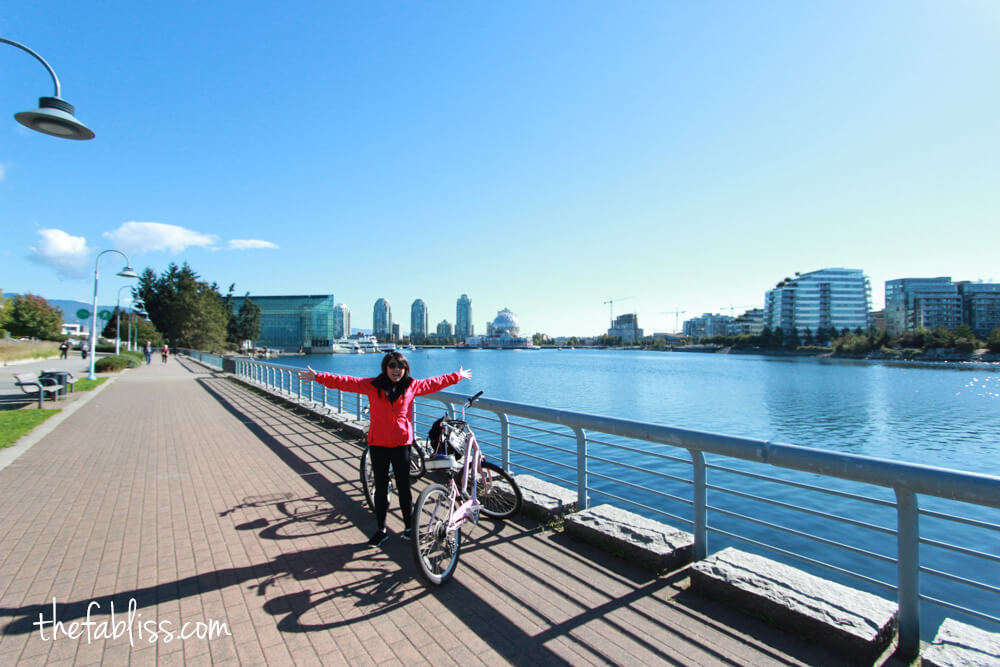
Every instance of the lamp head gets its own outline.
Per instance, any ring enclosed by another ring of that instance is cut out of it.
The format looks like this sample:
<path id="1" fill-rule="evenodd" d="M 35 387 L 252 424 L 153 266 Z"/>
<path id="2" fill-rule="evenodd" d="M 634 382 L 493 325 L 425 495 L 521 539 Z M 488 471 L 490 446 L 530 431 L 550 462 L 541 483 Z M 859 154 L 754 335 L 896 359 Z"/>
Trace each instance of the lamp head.
<path id="1" fill-rule="evenodd" d="M 40 97 L 39 102 L 39 109 L 17 113 L 14 116 L 17 121 L 29 128 L 39 132 L 62 138 L 77 140 L 88 140 L 93 138 L 96 134 L 74 117 L 74 106 L 58 97 Z"/>
<path id="2" fill-rule="evenodd" d="M 128 278 L 137 278 L 139 277 L 132 267 L 126 265 L 121 271 L 116 274 L 118 276 Z"/>

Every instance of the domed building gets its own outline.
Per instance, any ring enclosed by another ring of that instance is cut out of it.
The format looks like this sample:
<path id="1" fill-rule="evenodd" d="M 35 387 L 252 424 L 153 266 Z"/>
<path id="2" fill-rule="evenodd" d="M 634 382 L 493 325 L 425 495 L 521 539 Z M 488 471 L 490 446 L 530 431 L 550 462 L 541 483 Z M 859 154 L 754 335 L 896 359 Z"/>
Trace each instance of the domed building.
<path id="1" fill-rule="evenodd" d="M 493 321 L 487 324 L 487 335 L 482 337 L 479 342 L 481 347 L 492 349 L 514 349 L 531 347 L 530 342 L 525 338 L 519 337 L 519 325 L 516 315 L 509 308 L 499 311 Z"/>

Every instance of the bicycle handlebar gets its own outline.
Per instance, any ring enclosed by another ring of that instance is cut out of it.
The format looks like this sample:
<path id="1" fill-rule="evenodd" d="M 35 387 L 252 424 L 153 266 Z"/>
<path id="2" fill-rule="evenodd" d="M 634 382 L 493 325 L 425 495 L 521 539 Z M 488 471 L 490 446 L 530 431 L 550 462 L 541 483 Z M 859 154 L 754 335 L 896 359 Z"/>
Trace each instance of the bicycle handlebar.
<path id="1" fill-rule="evenodd" d="M 465 408 L 471 407 L 474 402 L 485 392 L 481 390 L 477 393 L 469 398 L 465 404 Z"/>

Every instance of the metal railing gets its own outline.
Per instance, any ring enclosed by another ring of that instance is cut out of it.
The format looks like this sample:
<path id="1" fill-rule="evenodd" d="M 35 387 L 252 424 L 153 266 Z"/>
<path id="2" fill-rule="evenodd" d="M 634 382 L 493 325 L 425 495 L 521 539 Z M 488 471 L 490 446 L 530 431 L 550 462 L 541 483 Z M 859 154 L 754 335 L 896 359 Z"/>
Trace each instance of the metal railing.
<path id="1" fill-rule="evenodd" d="M 1000 547 L 1000 477 L 940 468 L 543 407 L 481 397 L 469 415 L 485 453 L 514 473 L 534 475 L 576 491 L 580 510 L 591 506 L 592 495 L 639 510 L 642 514 L 689 526 L 694 536 L 694 559 L 703 559 L 709 554 L 709 533 L 724 543 L 738 542 L 832 574 L 832 578 L 860 581 L 864 589 L 893 592 L 898 605 L 899 643 L 901 651 L 917 654 L 921 632 L 921 602 L 1000 626 Z M 237 359 L 236 376 L 315 409 L 362 419 L 365 413 L 363 397 L 298 382 L 297 368 Z M 450 412 L 467 397 L 449 392 L 439 392 L 416 403 L 415 426 L 420 433 L 445 409 Z M 949 540 L 956 526 L 976 536 L 960 546 Z M 921 575 L 925 575 L 928 594 L 921 594 Z M 855 539 L 858 531 L 865 531 L 865 540 Z M 921 536 L 921 518 L 928 535 Z M 966 515 L 955 512 L 958 504 Z"/>

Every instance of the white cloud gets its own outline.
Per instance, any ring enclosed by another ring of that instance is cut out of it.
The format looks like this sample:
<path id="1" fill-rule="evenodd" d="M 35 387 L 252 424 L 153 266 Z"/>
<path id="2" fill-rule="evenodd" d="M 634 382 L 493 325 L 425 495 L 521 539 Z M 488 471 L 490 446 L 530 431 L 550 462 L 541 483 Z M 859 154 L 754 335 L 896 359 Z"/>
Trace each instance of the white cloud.
<path id="1" fill-rule="evenodd" d="M 36 246 L 31 247 L 28 257 L 32 262 L 53 268 L 62 276 L 72 278 L 81 278 L 88 275 L 90 255 L 92 251 L 87 245 L 84 237 L 73 236 L 61 230 L 55 229 L 41 229 L 37 231 L 41 238 Z"/>
<path id="2" fill-rule="evenodd" d="M 115 246 L 126 252 L 168 251 L 178 253 L 191 246 L 210 247 L 218 240 L 218 236 L 202 234 L 179 226 L 154 222 L 138 222 L 130 221 L 122 224 L 117 230 L 102 235 L 113 241 Z"/>
<path id="3" fill-rule="evenodd" d="M 253 239 L 233 239 L 229 241 L 228 248 L 232 250 L 263 249 L 277 249 L 280 247 L 276 244 L 268 241 Z"/>

